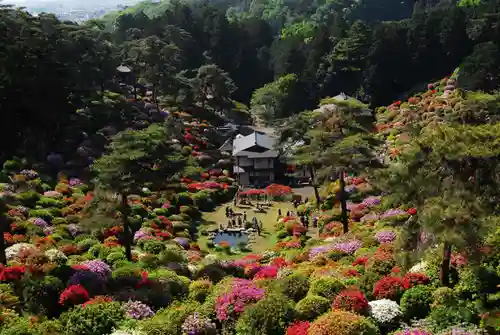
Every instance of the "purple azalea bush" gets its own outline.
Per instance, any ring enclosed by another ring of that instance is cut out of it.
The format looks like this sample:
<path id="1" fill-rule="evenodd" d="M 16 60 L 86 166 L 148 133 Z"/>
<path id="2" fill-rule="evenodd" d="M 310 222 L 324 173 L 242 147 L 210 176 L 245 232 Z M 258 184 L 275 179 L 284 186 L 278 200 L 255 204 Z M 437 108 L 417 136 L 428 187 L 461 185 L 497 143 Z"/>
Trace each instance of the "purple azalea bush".
<path id="1" fill-rule="evenodd" d="M 366 198 L 361 202 L 366 206 L 368 207 L 372 207 L 375 206 L 379 204 L 381 200 L 380 201 L 380 197 L 374 196 L 370 196 Z"/>
<path id="2" fill-rule="evenodd" d="M 198 313 L 194 313 L 186 318 L 182 326 L 182 330 L 184 334 L 189 335 L 206 335 L 215 334 L 216 330 L 216 325 L 208 318 L 201 316 Z"/>
<path id="3" fill-rule="evenodd" d="M 49 225 L 44 219 L 40 218 L 36 218 L 33 222 L 33 224 L 34 224 L 39 227 L 44 229 L 48 227 Z"/>
<path id="4" fill-rule="evenodd" d="M 150 317 L 151 317 L 155 314 L 154 312 L 150 307 L 143 303 L 139 301 L 127 301 L 129 302 L 125 303 L 123 307 L 126 314 L 128 316 L 131 318 L 138 320 L 143 319 Z"/>
<path id="5" fill-rule="evenodd" d="M 388 218 L 401 215 L 406 215 L 407 213 L 406 211 L 399 209 L 391 209 L 389 210 L 388 210 L 384 213 L 381 216 L 382 219 Z"/>
<path id="6" fill-rule="evenodd" d="M 380 231 L 375 234 L 375 238 L 379 241 L 378 242 L 382 244 L 389 243 L 393 242 L 396 238 L 396 234 L 394 231 L 390 230 L 386 230 L 384 231 Z"/>
<path id="7" fill-rule="evenodd" d="M 54 233 L 56 229 L 57 228 L 52 226 L 48 226 L 44 228 L 43 227 L 43 231 L 45 235 L 50 235 Z"/>
<path id="8" fill-rule="evenodd" d="M 318 255 L 331 251 L 334 249 L 334 244 L 329 244 L 327 245 L 323 245 L 315 247 L 310 249 L 309 254 L 309 258 L 313 258 Z"/>
<path id="9" fill-rule="evenodd" d="M 189 248 L 190 243 L 188 239 L 186 238 L 181 237 L 177 237 L 173 239 L 175 240 L 174 241 L 180 245 L 182 247 L 186 249 Z"/>
<path id="10" fill-rule="evenodd" d="M 110 266 L 103 261 L 101 260 L 95 259 L 97 260 L 91 260 L 83 262 L 81 264 L 88 268 L 89 271 L 98 275 L 104 278 L 108 278 L 111 273 L 112 272 Z"/>
<path id="11" fill-rule="evenodd" d="M 69 185 L 72 186 L 76 186 L 82 184 L 81 180 L 77 178 L 70 178 L 69 181 Z"/>
<path id="12" fill-rule="evenodd" d="M 379 220 L 380 216 L 375 213 L 369 213 L 361 217 L 360 222 L 376 221 Z"/>
<path id="13" fill-rule="evenodd" d="M 67 227 L 71 235 L 74 237 L 81 231 L 79 226 L 76 224 L 69 224 Z"/>
<path id="14" fill-rule="evenodd" d="M 254 282 L 245 279 L 235 278 L 230 291 L 221 295 L 217 299 L 215 308 L 218 321 L 224 321 L 232 318 L 242 313 L 247 305 L 256 302 L 264 297 L 265 290 L 257 287 Z"/>
<path id="15" fill-rule="evenodd" d="M 358 240 L 350 240 L 352 241 L 341 242 L 343 243 L 338 243 L 333 246 L 333 250 L 337 250 L 343 252 L 347 254 L 352 254 L 357 250 L 362 247 L 362 242 Z"/>
<path id="16" fill-rule="evenodd" d="M 135 232 L 134 237 L 134 241 L 137 241 L 150 235 L 148 235 L 148 234 L 143 231 L 139 230 Z"/>

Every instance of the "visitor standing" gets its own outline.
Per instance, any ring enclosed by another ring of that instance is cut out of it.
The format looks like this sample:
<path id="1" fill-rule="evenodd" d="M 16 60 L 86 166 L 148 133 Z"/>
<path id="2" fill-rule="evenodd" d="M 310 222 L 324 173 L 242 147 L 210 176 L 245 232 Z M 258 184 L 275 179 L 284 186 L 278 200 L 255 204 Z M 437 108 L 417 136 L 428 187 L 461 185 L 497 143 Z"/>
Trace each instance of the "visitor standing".
<path id="1" fill-rule="evenodd" d="M 290 215 L 290 211 L 287 211 L 286 216 L 289 217 Z"/>
<path id="2" fill-rule="evenodd" d="M 247 220 L 247 215 L 246 211 L 244 211 L 243 216 L 243 222 L 246 222 Z"/>
<path id="3" fill-rule="evenodd" d="M 282 212 L 281 209 L 278 209 L 278 216 L 281 217 L 282 216 Z"/>

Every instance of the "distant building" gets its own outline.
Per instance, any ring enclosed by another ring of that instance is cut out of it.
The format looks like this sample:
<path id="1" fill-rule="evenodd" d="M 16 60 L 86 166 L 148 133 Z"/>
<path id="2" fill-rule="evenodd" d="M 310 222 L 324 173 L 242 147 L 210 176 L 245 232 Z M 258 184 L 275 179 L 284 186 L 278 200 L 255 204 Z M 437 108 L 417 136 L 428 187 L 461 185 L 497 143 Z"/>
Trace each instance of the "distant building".
<path id="1" fill-rule="evenodd" d="M 357 99 L 349 96 L 342 92 L 336 96 L 332 98 L 333 100 L 342 101 L 350 101 L 360 105 L 366 105 Z M 360 116 L 372 116 L 373 111 L 366 107 L 362 108 L 360 112 Z M 331 104 L 326 104 L 320 107 L 319 110 L 324 112 L 326 111 L 336 103 L 329 103 Z"/>
<path id="2" fill-rule="evenodd" d="M 264 186 L 272 183 L 277 180 L 277 175 L 280 174 L 280 168 L 278 160 L 279 153 L 276 149 L 276 138 L 270 135 L 259 132 L 254 132 L 246 136 L 239 134 L 233 139 L 229 139 L 221 146 L 219 150 L 231 153 L 234 160 L 233 171 L 239 184 L 243 186 Z"/>

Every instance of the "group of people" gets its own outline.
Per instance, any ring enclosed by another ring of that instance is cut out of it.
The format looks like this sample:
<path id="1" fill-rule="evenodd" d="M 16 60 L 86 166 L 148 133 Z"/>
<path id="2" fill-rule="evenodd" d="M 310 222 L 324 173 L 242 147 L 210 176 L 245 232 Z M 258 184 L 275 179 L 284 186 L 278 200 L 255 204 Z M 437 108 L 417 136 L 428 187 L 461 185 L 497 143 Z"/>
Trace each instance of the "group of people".
<path id="1" fill-rule="evenodd" d="M 228 228 L 243 228 L 245 224 L 247 221 L 247 214 L 244 210 L 243 214 L 237 213 L 235 213 L 233 209 L 229 206 L 225 207 L 226 217 L 228 220 Z M 256 230 L 259 236 L 260 236 L 262 227 L 262 222 L 259 222 L 255 215 L 252 219 L 251 224 L 252 222 L 252 227 Z M 222 224 L 221 227 L 222 229 Z"/>
<path id="2" fill-rule="evenodd" d="M 298 215 L 298 213 L 293 211 L 287 211 L 285 216 L 288 217 L 292 216 L 296 216 L 299 218 L 301 225 L 307 229 L 308 229 L 311 223 L 311 217 L 307 214 L 302 215 Z M 312 226 L 313 228 L 317 228 L 318 224 L 318 217 L 313 215 L 312 220 Z M 293 203 L 295 209 L 297 209 L 299 205 L 303 203 L 299 200 L 295 200 L 291 202 Z M 283 215 L 282 210 L 278 208 L 278 221 Z M 306 198 L 304 202 L 304 203 L 308 203 L 308 198 Z"/>

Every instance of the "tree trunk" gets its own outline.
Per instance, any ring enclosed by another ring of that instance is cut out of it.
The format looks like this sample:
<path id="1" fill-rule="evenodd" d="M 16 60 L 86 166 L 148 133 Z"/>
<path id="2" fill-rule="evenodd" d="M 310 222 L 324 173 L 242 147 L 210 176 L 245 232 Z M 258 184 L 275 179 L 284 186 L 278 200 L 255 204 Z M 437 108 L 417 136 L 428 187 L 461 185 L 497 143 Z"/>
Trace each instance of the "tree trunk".
<path id="1" fill-rule="evenodd" d="M 316 182 L 315 184 L 315 179 L 314 170 L 312 166 L 310 164 L 308 167 L 311 180 L 311 183 L 313 187 L 316 200 L 316 205 L 318 209 L 320 208 L 321 200 L 319 193 L 319 192 Z"/>
<path id="2" fill-rule="evenodd" d="M 104 101 L 104 95 L 105 89 L 103 80 L 101 78 L 100 83 L 101 97 L 101 101 Z"/>
<path id="3" fill-rule="evenodd" d="M 450 284 L 450 265 L 451 257 L 452 245 L 448 242 L 444 242 L 443 249 L 443 257 L 441 265 L 441 274 L 440 272 L 441 278 L 442 286 L 447 288 Z"/>
<path id="4" fill-rule="evenodd" d="M 344 170 L 342 169 L 339 174 L 340 192 L 339 201 L 340 199 L 341 209 L 341 221 L 343 225 L 343 230 L 344 234 L 347 234 L 349 230 L 348 223 L 347 201 L 347 196 L 345 191 L 345 187 Z"/>
<path id="5" fill-rule="evenodd" d="M 131 247 L 132 241 L 130 231 L 130 226 L 128 218 L 129 212 L 130 212 L 128 203 L 127 196 L 126 194 L 121 194 L 121 211 L 123 223 L 124 233 L 124 243 L 126 256 L 128 261 L 132 261 L 132 256 Z"/>

